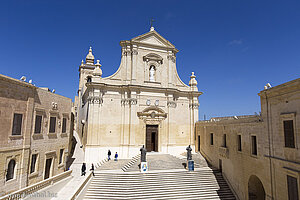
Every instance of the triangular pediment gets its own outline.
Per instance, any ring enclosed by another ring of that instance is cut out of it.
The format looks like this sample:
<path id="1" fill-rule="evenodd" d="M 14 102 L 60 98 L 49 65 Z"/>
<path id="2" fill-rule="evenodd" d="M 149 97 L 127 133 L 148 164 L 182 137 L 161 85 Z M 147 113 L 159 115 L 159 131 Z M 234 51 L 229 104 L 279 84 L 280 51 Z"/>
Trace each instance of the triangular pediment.
<path id="1" fill-rule="evenodd" d="M 169 42 L 169 41 L 164 38 L 154 30 L 149 32 L 148 32 L 142 35 L 136 37 L 131 40 L 132 41 L 142 43 L 151 44 L 153 45 L 166 47 L 175 48 L 175 46 Z"/>

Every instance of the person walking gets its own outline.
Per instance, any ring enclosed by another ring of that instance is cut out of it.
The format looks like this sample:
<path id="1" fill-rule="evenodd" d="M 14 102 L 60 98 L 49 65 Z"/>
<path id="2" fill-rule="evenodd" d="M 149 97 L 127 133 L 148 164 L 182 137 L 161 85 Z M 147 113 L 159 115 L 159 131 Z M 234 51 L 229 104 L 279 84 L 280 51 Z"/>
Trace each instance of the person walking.
<path id="1" fill-rule="evenodd" d="M 92 175 L 95 176 L 94 171 L 94 167 L 93 163 L 92 163 L 90 171 L 92 171 Z"/>
<path id="2" fill-rule="evenodd" d="M 112 151 L 108 150 L 108 162 L 110 160 L 111 152 Z"/>
<path id="3" fill-rule="evenodd" d="M 118 153 L 116 151 L 115 156 L 114 162 L 115 161 L 117 161 L 118 157 Z"/>
<path id="4" fill-rule="evenodd" d="M 86 163 L 84 163 L 82 164 L 81 173 L 82 171 L 81 176 L 85 176 L 86 172 Z"/>

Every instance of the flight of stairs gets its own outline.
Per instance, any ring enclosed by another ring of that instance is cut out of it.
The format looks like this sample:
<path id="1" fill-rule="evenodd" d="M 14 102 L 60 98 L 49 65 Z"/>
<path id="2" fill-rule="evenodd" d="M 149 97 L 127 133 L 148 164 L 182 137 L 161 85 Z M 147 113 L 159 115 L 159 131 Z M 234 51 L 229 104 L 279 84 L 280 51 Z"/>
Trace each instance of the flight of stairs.
<path id="1" fill-rule="evenodd" d="M 169 170 L 159 170 L 146 173 L 134 172 L 112 173 L 97 171 L 95 171 L 95 176 L 91 182 L 86 193 L 85 194 L 84 199 L 122 200 L 125 199 L 131 200 L 138 199 L 142 200 L 153 199 L 169 200 L 174 199 L 188 200 L 201 199 L 213 199 L 232 200 L 236 198 L 232 193 L 226 182 L 219 171 L 213 170 L 208 167 L 204 167 L 193 172 L 189 172 L 181 169 Z"/>
<path id="2" fill-rule="evenodd" d="M 139 153 L 138 155 L 134 156 L 128 163 L 121 168 L 124 172 L 130 168 L 130 167 L 136 163 L 137 163 L 137 162 L 140 158 L 141 157 Z"/>

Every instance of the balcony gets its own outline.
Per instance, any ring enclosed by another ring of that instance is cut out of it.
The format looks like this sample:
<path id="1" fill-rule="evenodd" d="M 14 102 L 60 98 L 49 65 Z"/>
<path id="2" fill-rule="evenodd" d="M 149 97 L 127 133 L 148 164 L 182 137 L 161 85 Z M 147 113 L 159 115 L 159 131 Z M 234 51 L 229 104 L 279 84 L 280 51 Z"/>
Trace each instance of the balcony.
<path id="1" fill-rule="evenodd" d="M 219 154 L 220 156 L 225 158 L 229 158 L 229 149 L 226 147 L 219 147 Z"/>

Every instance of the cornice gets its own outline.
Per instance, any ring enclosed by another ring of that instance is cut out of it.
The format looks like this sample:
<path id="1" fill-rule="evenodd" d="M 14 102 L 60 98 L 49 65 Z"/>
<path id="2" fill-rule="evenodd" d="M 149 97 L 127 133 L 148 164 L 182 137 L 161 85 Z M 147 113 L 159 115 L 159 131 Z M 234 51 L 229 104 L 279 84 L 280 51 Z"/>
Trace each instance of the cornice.
<path id="1" fill-rule="evenodd" d="M 21 86 L 28 87 L 33 89 L 37 89 L 37 87 L 29 83 L 15 79 L 4 75 L 0 74 L 0 79 L 8 82 L 16 84 Z"/>
<path id="2" fill-rule="evenodd" d="M 179 52 L 179 50 L 174 47 L 168 46 L 164 46 L 158 45 L 147 43 L 136 41 L 122 40 L 124 41 L 120 41 L 120 46 L 125 47 L 135 45 L 138 47 L 140 46 L 142 47 L 146 47 L 156 49 L 164 50 L 169 51 L 173 51 L 175 54 Z"/>
<path id="3" fill-rule="evenodd" d="M 128 90 L 155 90 L 166 93 L 178 93 L 185 94 L 191 96 L 196 96 L 198 97 L 203 94 L 203 92 L 197 91 L 185 91 L 174 88 L 167 88 L 155 87 L 139 85 L 134 85 L 130 84 L 124 85 L 118 85 L 103 83 L 97 83 L 90 82 L 86 83 L 86 88 L 101 87 L 99 88 L 103 87 L 108 88 Z"/>
<path id="4" fill-rule="evenodd" d="M 300 91 L 300 78 L 293 80 L 279 85 L 265 90 L 263 90 L 259 93 L 258 94 L 259 96 L 264 97 L 268 96 L 269 97 L 273 97 L 295 92 Z"/>

